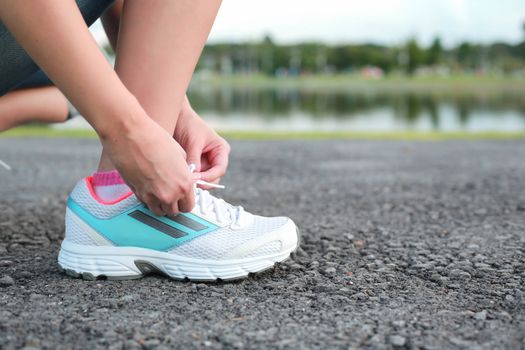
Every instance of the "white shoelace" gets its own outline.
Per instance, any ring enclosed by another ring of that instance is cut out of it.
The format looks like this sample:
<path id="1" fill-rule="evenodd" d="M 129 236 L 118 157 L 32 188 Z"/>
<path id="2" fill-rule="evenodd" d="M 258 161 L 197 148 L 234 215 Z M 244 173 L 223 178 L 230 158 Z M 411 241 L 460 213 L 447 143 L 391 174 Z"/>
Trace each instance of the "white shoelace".
<path id="1" fill-rule="evenodd" d="M 197 185 L 203 185 L 211 187 L 224 189 L 225 186 L 207 182 L 203 180 L 197 180 L 195 183 L 196 206 L 202 215 L 207 216 L 213 214 L 218 223 L 222 225 L 229 225 L 232 227 L 240 227 L 240 219 L 245 210 L 240 206 L 234 206 L 221 199 L 214 196 L 206 190 L 197 187 Z M 195 168 L 194 163 L 189 165 L 190 172 L 194 172 Z"/>
<path id="2" fill-rule="evenodd" d="M 4 167 L 5 169 L 9 171 L 13 169 L 5 162 L 1 160 L 0 161 L 0 166 Z"/>

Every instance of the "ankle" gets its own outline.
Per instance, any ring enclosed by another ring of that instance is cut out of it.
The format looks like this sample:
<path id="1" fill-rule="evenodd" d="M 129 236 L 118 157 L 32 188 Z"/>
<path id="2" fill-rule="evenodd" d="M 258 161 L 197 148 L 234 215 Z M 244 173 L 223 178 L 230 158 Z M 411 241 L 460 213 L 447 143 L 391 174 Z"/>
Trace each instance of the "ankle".
<path id="1" fill-rule="evenodd" d="M 97 196 L 100 199 L 104 201 L 114 201 L 119 199 L 129 194 L 131 190 L 126 184 L 123 178 L 122 178 L 117 170 L 112 170 L 101 172 L 99 171 L 94 173 L 92 177 L 92 182 L 94 191 Z"/>
<path id="2" fill-rule="evenodd" d="M 114 185 L 125 184 L 125 182 L 118 171 L 116 170 L 111 170 L 109 171 L 98 171 L 93 173 L 93 185 L 96 186 L 109 186 Z"/>

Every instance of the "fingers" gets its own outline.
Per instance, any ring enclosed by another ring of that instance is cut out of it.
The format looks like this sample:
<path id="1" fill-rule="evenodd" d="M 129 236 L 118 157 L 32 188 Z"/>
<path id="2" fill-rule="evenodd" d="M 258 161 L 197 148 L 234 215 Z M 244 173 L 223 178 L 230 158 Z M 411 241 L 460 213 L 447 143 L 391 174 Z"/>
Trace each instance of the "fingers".
<path id="1" fill-rule="evenodd" d="M 154 196 L 150 195 L 145 195 L 147 196 L 139 197 L 146 205 L 151 212 L 158 216 L 163 216 L 165 215 L 165 211 L 159 200 Z"/>
<path id="2" fill-rule="evenodd" d="M 227 156 L 223 157 L 217 158 L 217 162 L 211 163 L 213 164 L 211 168 L 201 173 L 201 176 L 202 180 L 209 182 L 217 182 L 217 180 L 221 178 L 225 173 L 227 168 L 228 160 Z"/>
<path id="3" fill-rule="evenodd" d="M 194 208 L 195 204 L 195 197 L 193 191 L 189 193 L 183 198 L 178 201 L 178 209 L 182 212 L 189 212 Z"/>
<path id="4" fill-rule="evenodd" d="M 195 142 L 186 147 L 186 154 L 187 154 L 186 158 L 187 164 L 192 164 L 196 165 L 195 172 L 200 172 L 201 170 L 201 157 L 204 146 L 204 143 Z"/>
<path id="5" fill-rule="evenodd" d="M 228 164 L 229 154 L 230 150 L 230 146 L 225 142 L 219 146 L 209 151 L 207 155 L 208 155 L 210 166 L 210 168 L 203 172 L 201 172 L 201 177 L 204 181 L 217 183 L 220 178 L 225 174 Z"/>
<path id="6" fill-rule="evenodd" d="M 171 216 L 175 216 L 179 213 L 179 209 L 176 201 L 175 203 L 162 205 L 161 206 L 164 212 L 163 216 L 164 215 Z"/>
<path id="7" fill-rule="evenodd" d="M 172 204 L 162 204 L 157 201 L 153 201 L 145 202 L 149 210 L 153 212 L 156 216 L 175 216 L 181 212 L 191 212 L 195 205 L 195 201 L 194 194 L 192 193 Z"/>
<path id="8" fill-rule="evenodd" d="M 195 195 L 193 189 L 193 182 L 191 179 L 187 179 L 187 181 L 183 181 L 183 183 L 179 183 L 175 188 L 171 188 L 171 190 L 163 193 L 157 194 L 136 195 L 140 200 L 145 203 L 149 210 L 158 216 L 175 216 L 181 212 L 190 212 L 195 205 Z"/>

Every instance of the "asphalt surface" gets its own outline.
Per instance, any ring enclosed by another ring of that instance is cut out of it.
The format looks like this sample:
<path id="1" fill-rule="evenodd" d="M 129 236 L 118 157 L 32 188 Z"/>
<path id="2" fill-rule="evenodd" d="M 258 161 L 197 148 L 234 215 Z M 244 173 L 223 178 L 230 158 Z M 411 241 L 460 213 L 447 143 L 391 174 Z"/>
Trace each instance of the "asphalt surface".
<path id="1" fill-rule="evenodd" d="M 112 349 L 199 348 L 370 348 L 374 349 L 413 348 L 524 349 L 525 336 L 525 141 L 382 142 L 378 141 L 234 141 L 230 170 L 224 181 L 228 188 L 218 193 L 226 199 L 262 215 L 289 215 L 303 232 L 303 245 L 294 259 L 262 274 L 239 282 L 207 284 L 175 281 L 154 276 L 134 281 L 87 281 L 71 278 L 59 272 L 56 259 L 62 233 L 65 198 L 75 182 L 95 168 L 99 146 L 96 140 L 54 139 L 5 139 L 0 139 L 0 158 L 12 166 L 13 171 L 0 170 L 0 348 L 108 348 Z"/>

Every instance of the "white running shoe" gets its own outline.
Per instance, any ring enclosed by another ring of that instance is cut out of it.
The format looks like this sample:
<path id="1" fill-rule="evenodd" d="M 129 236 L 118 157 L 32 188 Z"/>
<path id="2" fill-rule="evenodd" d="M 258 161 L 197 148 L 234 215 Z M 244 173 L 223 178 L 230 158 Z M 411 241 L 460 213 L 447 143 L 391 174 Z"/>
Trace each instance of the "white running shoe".
<path id="1" fill-rule="evenodd" d="M 62 243 L 58 259 L 59 265 L 68 275 L 90 279 L 102 278 L 115 279 L 128 279 L 139 278 L 149 273 L 161 273 L 173 278 L 205 281 L 238 279 L 270 268 L 276 263 L 287 259 L 299 245 L 299 233 L 293 221 L 285 217 L 263 217 L 251 214 L 211 195 L 208 191 L 196 188 L 196 205 L 191 213 L 182 213 L 172 218 L 156 216 L 131 193 L 111 203 L 101 202 L 94 193 L 90 176 L 78 182 L 68 199 L 65 218 L 66 224 L 65 238 Z"/>

